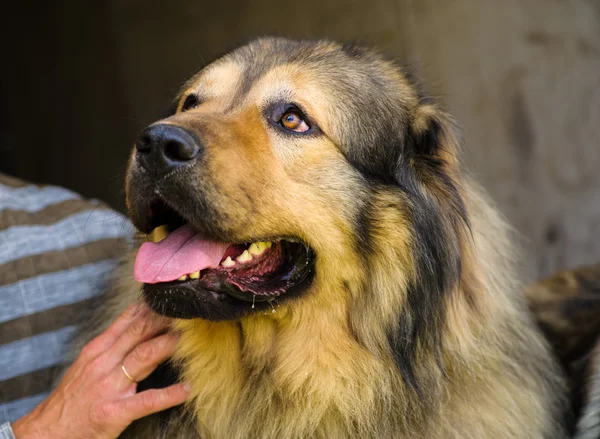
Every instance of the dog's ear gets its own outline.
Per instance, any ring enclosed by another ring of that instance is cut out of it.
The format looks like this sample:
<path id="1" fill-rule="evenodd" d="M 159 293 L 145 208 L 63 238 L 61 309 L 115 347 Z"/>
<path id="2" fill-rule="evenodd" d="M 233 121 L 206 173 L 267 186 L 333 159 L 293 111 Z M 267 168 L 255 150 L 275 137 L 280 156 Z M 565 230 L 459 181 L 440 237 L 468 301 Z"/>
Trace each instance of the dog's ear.
<path id="1" fill-rule="evenodd" d="M 420 103 L 412 111 L 408 119 L 408 124 L 404 133 L 403 150 L 399 157 L 394 176 L 397 183 L 409 193 L 416 194 L 428 189 L 435 194 L 448 196 L 458 201 L 459 197 L 457 187 L 461 173 L 460 163 L 461 138 L 459 129 L 451 116 L 439 109 L 435 103 L 429 100 L 421 99 Z"/>
<path id="2" fill-rule="evenodd" d="M 464 178 L 464 171 L 461 167 L 460 159 L 462 140 L 459 127 L 451 116 L 443 111 L 434 103 L 428 100 L 422 99 L 420 103 L 413 113 L 405 142 L 405 146 L 411 159 L 411 176 L 420 187 L 421 191 L 425 190 L 435 199 L 437 204 L 445 211 L 448 216 L 453 217 L 455 227 L 470 226 L 461 193 L 461 178 Z"/>
<path id="3" fill-rule="evenodd" d="M 420 159 L 427 160 L 435 160 L 446 167 L 455 168 L 459 163 L 460 147 L 461 143 L 460 130 L 451 116 L 439 109 L 435 103 L 427 99 L 422 98 L 413 112 L 406 134 L 406 148 L 416 161 Z"/>

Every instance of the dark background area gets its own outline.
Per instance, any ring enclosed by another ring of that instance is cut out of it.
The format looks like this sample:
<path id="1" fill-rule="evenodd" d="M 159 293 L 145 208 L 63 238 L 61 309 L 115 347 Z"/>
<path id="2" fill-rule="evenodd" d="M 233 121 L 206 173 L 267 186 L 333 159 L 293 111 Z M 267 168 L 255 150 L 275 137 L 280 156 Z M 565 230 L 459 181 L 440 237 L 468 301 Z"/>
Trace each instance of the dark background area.
<path id="1" fill-rule="evenodd" d="M 327 37 L 375 44 L 420 75 L 430 93 L 438 97 L 464 127 L 466 163 L 517 231 L 525 259 L 522 269 L 527 280 L 564 268 L 600 261 L 600 33 L 600 7 L 596 0 L 408 0 L 363 2 L 335 0 L 295 2 L 256 1 L 170 2 L 132 0 L 96 2 L 70 2 L 3 5 L 0 34 L 3 48 L 0 82 L 0 171 L 35 182 L 62 185 L 123 210 L 123 175 L 128 154 L 137 132 L 163 114 L 180 84 L 216 55 L 255 36 Z"/>

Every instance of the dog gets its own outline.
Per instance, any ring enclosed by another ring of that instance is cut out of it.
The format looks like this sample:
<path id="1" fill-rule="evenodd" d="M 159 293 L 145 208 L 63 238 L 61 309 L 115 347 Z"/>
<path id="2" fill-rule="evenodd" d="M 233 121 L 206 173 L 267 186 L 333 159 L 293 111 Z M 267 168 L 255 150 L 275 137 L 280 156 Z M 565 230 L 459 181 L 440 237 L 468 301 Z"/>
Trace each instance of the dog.
<path id="1" fill-rule="evenodd" d="M 182 335 L 172 364 L 181 380 L 191 383 L 190 401 L 184 407 L 135 422 L 122 437 L 207 438 L 223 439 L 260 438 L 563 438 L 564 391 L 562 374 L 528 311 L 513 272 L 513 252 L 507 227 L 481 189 L 471 180 L 460 161 L 461 138 L 455 123 L 398 64 L 371 48 L 328 41 L 298 41 L 281 38 L 259 38 L 223 56 L 192 77 L 180 90 L 173 113 L 143 130 L 136 139 L 126 176 L 126 198 L 129 214 L 141 237 L 151 236 L 124 269 L 104 305 L 103 322 L 108 322 L 139 295 L 154 312 L 171 317 Z"/>

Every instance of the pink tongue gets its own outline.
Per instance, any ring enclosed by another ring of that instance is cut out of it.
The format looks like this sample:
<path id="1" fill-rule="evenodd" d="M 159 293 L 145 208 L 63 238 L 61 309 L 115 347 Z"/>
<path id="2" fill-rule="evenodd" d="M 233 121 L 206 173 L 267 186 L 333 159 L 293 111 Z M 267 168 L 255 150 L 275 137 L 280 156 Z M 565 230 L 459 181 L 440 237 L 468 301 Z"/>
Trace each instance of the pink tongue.
<path id="1" fill-rule="evenodd" d="M 205 240 L 193 229 L 189 225 L 184 225 L 168 235 L 165 239 L 157 243 L 148 242 L 143 244 L 137 254 L 134 266 L 134 276 L 137 281 L 150 284 L 173 281 L 184 275 L 207 268 L 214 268 L 218 266 L 229 244 Z"/>

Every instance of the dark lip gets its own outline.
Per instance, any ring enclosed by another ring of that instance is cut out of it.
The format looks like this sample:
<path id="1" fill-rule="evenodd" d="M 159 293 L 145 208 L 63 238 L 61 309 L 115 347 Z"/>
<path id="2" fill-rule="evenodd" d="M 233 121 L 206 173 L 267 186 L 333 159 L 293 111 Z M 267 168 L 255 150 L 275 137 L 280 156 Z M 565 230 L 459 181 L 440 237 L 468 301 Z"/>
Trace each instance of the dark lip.
<path id="1" fill-rule="evenodd" d="M 188 224 L 203 234 L 207 238 L 214 241 L 229 242 L 239 241 L 217 225 L 226 222 L 226 218 L 218 216 L 212 211 L 202 208 L 203 202 L 196 200 L 187 201 L 184 197 L 176 202 L 162 195 L 162 192 L 170 192 L 168 186 L 150 197 L 139 194 L 134 205 L 129 207 L 129 216 L 134 225 L 141 233 L 146 235 L 150 233 L 157 227 L 166 224 L 171 231 L 184 224 Z M 189 207 L 183 208 L 179 206 L 191 203 L 201 204 L 197 209 L 190 211 Z M 263 237 L 262 241 L 275 240 Z"/>
<path id="2" fill-rule="evenodd" d="M 277 281 L 280 285 L 263 294 L 254 293 L 248 290 L 249 286 L 239 282 L 227 282 L 223 276 L 220 277 L 209 271 L 208 275 L 197 279 L 180 282 L 168 282 L 156 284 L 143 284 L 142 291 L 146 303 L 156 312 L 168 317 L 184 319 L 201 318 L 215 321 L 236 319 L 251 313 L 267 310 L 274 310 L 274 304 L 293 299 L 303 293 L 311 286 L 314 279 L 316 257 L 313 251 L 307 246 L 299 244 L 304 250 L 304 254 L 297 254 L 294 260 L 290 261 L 284 273 L 279 273 Z"/>

